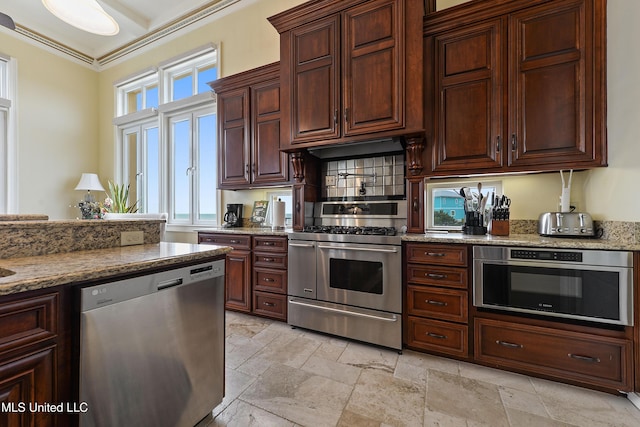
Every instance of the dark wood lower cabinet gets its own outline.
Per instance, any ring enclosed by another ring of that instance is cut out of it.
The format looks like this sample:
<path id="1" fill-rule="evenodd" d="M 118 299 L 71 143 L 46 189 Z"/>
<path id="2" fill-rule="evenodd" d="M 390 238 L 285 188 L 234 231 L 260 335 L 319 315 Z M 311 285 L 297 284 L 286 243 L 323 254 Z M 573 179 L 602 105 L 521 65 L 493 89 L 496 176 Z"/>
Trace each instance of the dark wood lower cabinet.
<path id="1" fill-rule="evenodd" d="M 42 404 L 56 404 L 56 345 L 50 347 L 18 356 L 13 359 L 0 363 L 0 404 L 3 409 L 0 413 L 0 426 L 14 427 L 31 426 L 43 427 L 57 425 L 54 421 L 55 413 L 44 410 L 38 411 L 31 407 L 36 402 Z"/>
<path id="2" fill-rule="evenodd" d="M 239 234 L 198 232 L 198 242 L 202 244 L 212 244 L 224 246 L 230 246 L 235 249 L 227 255 L 225 265 L 226 274 L 225 283 L 225 309 L 246 312 L 250 312 L 252 300 L 251 293 L 252 266 L 251 257 L 251 236 Z"/>
<path id="3" fill-rule="evenodd" d="M 632 358 L 632 341 L 630 340 L 529 325 L 521 323 L 513 323 L 497 320 L 475 318 L 475 360 L 490 365 L 509 368 L 524 372 L 608 390 L 633 391 Z"/>

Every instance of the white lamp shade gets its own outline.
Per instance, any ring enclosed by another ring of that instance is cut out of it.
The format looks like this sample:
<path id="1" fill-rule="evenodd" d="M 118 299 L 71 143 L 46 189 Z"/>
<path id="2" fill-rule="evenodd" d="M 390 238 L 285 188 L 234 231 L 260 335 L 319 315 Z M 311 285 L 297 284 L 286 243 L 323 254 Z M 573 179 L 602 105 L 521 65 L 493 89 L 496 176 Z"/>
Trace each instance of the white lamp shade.
<path id="1" fill-rule="evenodd" d="M 116 21 L 98 4 L 96 0 L 42 0 L 42 2 L 47 9 L 58 18 L 71 25 L 82 30 L 92 33 L 105 36 L 116 35 L 119 31 L 119 27 Z"/>
<path id="2" fill-rule="evenodd" d="M 100 182 L 98 175 L 93 173 L 83 173 L 75 189 L 76 190 L 83 190 L 92 191 L 90 190 L 99 191 L 106 191 Z"/>

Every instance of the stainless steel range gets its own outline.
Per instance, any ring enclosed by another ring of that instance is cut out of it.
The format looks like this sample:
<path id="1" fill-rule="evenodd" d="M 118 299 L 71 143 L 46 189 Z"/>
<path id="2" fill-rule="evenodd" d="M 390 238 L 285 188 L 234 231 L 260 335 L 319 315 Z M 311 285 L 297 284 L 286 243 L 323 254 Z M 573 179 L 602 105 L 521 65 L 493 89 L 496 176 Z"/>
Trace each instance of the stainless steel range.
<path id="1" fill-rule="evenodd" d="M 301 232 L 290 232 L 288 250 L 288 322 L 292 325 L 402 350 L 402 337 L 401 232 L 406 223 L 406 201 L 371 201 L 367 202 L 322 202 L 316 204 L 314 221 L 316 225 L 307 227 Z"/>

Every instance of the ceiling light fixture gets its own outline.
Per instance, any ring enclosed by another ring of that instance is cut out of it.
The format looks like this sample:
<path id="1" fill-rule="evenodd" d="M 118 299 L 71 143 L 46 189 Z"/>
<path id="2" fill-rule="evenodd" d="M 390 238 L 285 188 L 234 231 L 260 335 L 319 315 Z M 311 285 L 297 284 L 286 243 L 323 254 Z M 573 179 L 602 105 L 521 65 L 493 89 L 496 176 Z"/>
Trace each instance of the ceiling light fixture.
<path id="1" fill-rule="evenodd" d="M 42 0 L 42 2 L 47 9 L 58 18 L 75 27 L 88 32 L 100 35 L 108 36 L 117 34 L 119 31 L 119 27 L 115 19 L 105 12 L 103 8 L 98 4 L 96 0 Z"/>

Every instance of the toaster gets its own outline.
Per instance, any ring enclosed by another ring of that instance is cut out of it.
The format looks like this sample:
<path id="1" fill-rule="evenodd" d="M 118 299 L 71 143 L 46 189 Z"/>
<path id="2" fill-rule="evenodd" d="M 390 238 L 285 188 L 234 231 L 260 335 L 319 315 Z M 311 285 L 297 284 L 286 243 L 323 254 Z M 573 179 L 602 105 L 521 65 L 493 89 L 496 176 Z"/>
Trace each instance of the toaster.
<path id="1" fill-rule="evenodd" d="M 594 236 L 594 227 L 592 218 L 589 213 L 575 212 L 546 212 L 539 215 L 538 228 L 538 233 L 543 236 L 564 237 L 590 237 Z"/>

